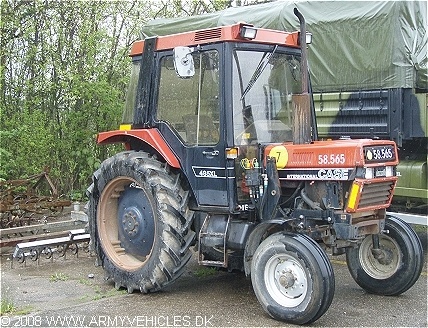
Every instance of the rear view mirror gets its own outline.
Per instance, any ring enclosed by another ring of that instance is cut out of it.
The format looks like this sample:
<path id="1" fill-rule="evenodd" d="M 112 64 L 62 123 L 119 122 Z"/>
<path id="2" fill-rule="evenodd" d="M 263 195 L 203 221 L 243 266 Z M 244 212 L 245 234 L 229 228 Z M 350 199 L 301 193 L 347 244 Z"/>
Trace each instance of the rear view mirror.
<path id="1" fill-rule="evenodd" d="M 194 63 L 192 53 L 193 49 L 188 47 L 175 47 L 174 50 L 174 65 L 176 73 L 179 77 L 184 78 L 189 78 L 194 76 L 195 72 Z"/>

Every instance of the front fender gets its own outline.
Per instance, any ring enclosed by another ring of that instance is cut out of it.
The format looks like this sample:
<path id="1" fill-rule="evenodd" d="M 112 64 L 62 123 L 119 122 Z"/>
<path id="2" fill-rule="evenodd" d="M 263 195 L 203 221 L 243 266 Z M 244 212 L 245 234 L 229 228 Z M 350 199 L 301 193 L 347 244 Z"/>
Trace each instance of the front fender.
<path id="1" fill-rule="evenodd" d="M 169 165 L 175 168 L 180 168 L 181 166 L 176 156 L 165 140 L 160 133 L 158 129 L 154 128 L 148 129 L 141 129 L 121 130 L 117 130 L 99 133 L 97 137 L 97 143 L 100 144 L 123 143 L 128 144 L 132 139 L 136 139 L 145 143 L 149 145 L 157 151 L 165 160 Z"/>
<path id="2" fill-rule="evenodd" d="M 253 256 L 257 248 L 260 244 L 262 240 L 266 238 L 265 234 L 270 230 L 273 229 L 273 231 L 267 235 L 269 235 L 279 230 L 283 230 L 281 227 L 286 221 L 282 219 L 274 219 L 270 220 L 264 221 L 255 227 L 249 236 L 247 242 L 245 246 L 244 255 L 244 269 L 247 276 L 251 273 L 251 264 Z M 274 229 L 275 227 L 279 228 L 278 230 Z"/>

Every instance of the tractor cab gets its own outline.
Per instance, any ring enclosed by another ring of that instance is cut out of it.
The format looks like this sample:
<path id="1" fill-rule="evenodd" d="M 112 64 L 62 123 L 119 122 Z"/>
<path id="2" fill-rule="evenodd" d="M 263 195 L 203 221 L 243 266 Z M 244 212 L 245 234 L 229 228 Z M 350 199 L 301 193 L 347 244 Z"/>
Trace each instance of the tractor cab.
<path id="1" fill-rule="evenodd" d="M 173 152 L 194 191 L 196 207 L 212 206 L 223 207 L 225 212 L 233 213 L 247 207 L 250 201 L 248 189 L 243 180 L 247 168 L 263 165 L 264 157 L 263 150 L 265 146 L 280 143 L 293 143 L 294 97 L 302 92 L 302 66 L 298 32 L 290 33 L 255 28 L 244 23 L 236 25 L 186 33 L 180 35 L 150 39 L 134 44 L 131 53 L 133 68 L 123 120 L 122 128 L 132 135 L 139 126 L 156 128 L 167 141 L 168 149 L 156 149 L 160 152 Z M 144 80 L 150 76 L 149 69 L 155 77 L 147 88 L 151 91 L 141 91 L 142 84 L 146 83 L 139 78 L 142 71 Z M 153 63 L 145 65 L 144 57 L 151 51 L 155 59 Z M 136 140 L 130 140 L 130 148 L 138 147 Z M 305 123 L 310 131 L 315 130 L 310 121 Z M 168 45 L 168 49 L 160 49 L 164 43 Z M 296 124 L 299 129 L 304 124 Z M 144 94 L 137 95 L 137 90 Z"/>

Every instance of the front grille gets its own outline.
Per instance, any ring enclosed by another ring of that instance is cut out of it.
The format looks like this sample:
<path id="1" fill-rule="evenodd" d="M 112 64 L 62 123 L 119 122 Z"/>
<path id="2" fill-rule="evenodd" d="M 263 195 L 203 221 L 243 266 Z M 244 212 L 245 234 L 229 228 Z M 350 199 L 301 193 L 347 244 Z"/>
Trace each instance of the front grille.
<path id="1" fill-rule="evenodd" d="M 397 178 L 395 176 L 387 179 L 381 178 L 369 180 L 356 178 L 353 183 L 350 190 L 348 198 L 347 212 L 360 212 L 368 210 L 384 209 L 390 206 Z"/>
<path id="2" fill-rule="evenodd" d="M 394 185 L 394 181 L 384 181 L 386 182 L 381 182 L 368 184 L 364 184 L 360 199 L 358 206 L 358 209 L 370 207 L 375 206 L 381 206 L 385 205 L 388 206 L 392 197 Z"/>

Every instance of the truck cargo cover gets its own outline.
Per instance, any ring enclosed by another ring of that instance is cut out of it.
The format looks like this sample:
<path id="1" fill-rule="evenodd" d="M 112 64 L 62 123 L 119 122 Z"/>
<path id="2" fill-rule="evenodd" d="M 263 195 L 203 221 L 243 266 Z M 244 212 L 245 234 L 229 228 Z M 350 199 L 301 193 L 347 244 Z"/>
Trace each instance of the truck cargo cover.
<path id="1" fill-rule="evenodd" d="M 309 47 L 309 63 L 314 91 L 360 90 L 378 88 L 415 88 L 428 90 L 427 53 L 427 1 L 277 1 L 264 4 L 241 7 L 234 7 L 214 13 L 182 18 L 154 20 L 142 28 L 143 37 L 172 34 L 176 33 L 244 22 L 260 27 L 289 31 L 293 31 L 299 28 L 299 23 L 292 11 L 296 6 L 306 18 L 307 28 L 313 35 L 313 42 Z"/>

